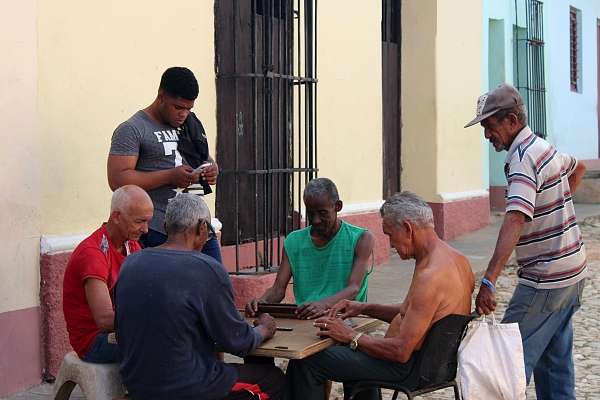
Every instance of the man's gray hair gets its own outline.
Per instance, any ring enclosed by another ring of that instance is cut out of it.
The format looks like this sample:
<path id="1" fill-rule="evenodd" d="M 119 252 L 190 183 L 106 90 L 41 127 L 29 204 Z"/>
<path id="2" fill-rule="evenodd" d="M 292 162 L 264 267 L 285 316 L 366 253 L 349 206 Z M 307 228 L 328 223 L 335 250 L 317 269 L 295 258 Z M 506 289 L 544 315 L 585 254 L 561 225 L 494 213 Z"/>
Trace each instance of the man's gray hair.
<path id="1" fill-rule="evenodd" d="M 128 192 L 124 186 L 120 187 L 114 191 L 111 200 L 111 204 L 110 211 L 111 213 L 116 211 L 125 212 L 125 209 L 128 204 L 130 196 Z"/>
<path id="2" fill-rule="evenodd" d="M 433 213 L 431 207 L 421 198 L 415 194 L 407 191 L 404 191 L 400 193 L 396 193 L 387 199 L 380 209 L 380 213 L 383 219 L 397 226 L 401 226 L 404 221 L 408 221 L 420 227 L 434 227 Z"/>
<path id="3" fill-rule="evenodd" d="M 117 211 L 124 213 L 128 213 L 130 208 L 131 202 L 137 200 L 132 198 L 141 193 L 146 193 L 142 189 L 134 185 L 125 185 L 120 187 L 114 191 L 111 200 L 111 206 L 110 213 Z M 149 196 L 147 200 L 150 200 Z"/>
<path id="4" fill-rule="evenodd" d="M 524 125 L 527 125 L 528 121 L 527 110 L 524 104 L 518 104 L 511 108 L 505 109 L 499 111 L 493 115 L 499 121 L 500 121 L 507 117 L 511 113 L 515 114 L 519 122 Z"/>
<path id="5" fill-rule="evenodd" d="M 111 199 L 111 206 L 110 210 L 111 214 L 116 211 L 123 213 L 129 213 L 132 204 L 135 203 L 146 202 L 151 205 L 152 201 L 147 192 L 138 186 L 130 184 L 119 187 L 114 192 Z"/>
<path id="6" fill-rule="evenodd" d="M 315 198 L 327 197 L 330 201 L 335 202 L 339 200 L 339 196 L 337 188 L 334 182 L 327 178 L 315 178 L 308 182 L 305 188 L 303 193 L 304 197 Z"/>
<path id="7" fill-rule="evenodd" d="M 165 219 L 165 227 L 167 234 L 182 233 L 194 228 L 201 219 L 206 220 L 210 224 L 211 216 L 208 207 L 201 197 L 190 193 L 182 193 L 169 200 L 166 210 Z"/>

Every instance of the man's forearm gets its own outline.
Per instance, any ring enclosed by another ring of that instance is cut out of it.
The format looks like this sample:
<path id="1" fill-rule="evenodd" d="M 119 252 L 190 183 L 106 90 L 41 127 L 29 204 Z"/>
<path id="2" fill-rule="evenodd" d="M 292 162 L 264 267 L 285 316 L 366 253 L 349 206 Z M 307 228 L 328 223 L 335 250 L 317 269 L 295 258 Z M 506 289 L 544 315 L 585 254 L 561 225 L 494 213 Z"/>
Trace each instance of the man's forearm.
<path id="1" fill-rule="evenodd" d="M 401 309 L 401 304 L 391 304 L 387 305 L 383 304 L 374 304 L 367 303 L 365 306 L 364 313 L 370 317 L 378 319 L 389 323 L 400 313 Z"/>
<path id="2" fill-rule="evenodd" d="M 261 303 L 278 303 L 282 301 L 284 299 L 285 295 L 285 289 L 282 289 L 278 287 L 275 286 L 270 288 L 257 300 Z"/>
<path id="3" fill-rule="evenodd" d="M 262 343 L 263 342 L 267 340 L 271 337 L 269 329 L 266 326 L 262 325 L 258 325 L 254 327 L 254 330 L 258 332 L 260 335 L 262 339 Z"/>
<path id="4" fill-rule="evenodd" d="M 320 300 L 319 302 L 324 304 L 329 308 L 333 306 L 338 302 L 345 299 L 354 300 L 359 291 L 359 287 L 355 286 L 356 285 L 347 286 L 347 287 L 335 294 L 329 297 Z"/>
<path id="5" fill-rule="evenodd" d="M 114 178 L 109 180 L 110 187 L 113 191 L 122 186 L 130 184 L 136 185 L 145 190 L 151 190 L 162 186 L 169 185 L 171 180 L 171 169 L 155 171 L 140 171 L 131 169 L 129 170 L 119 172 Z"/>
<path id="6" fill-rule="evenodd" d="M 571 175 L 569 176 L 568 181 L 571 193 L 575 193 L 585 174 L 586 169 L 585 165 L 580 162 L 579 161 L 575 169 Z"/>
<path id="7" fill-rule="evenodd" d="M 101 320 L 103 321 L 99 323 L 98 324 L 100 329 L 106 332 L 110 332 L 114 331 L 114 312 L 111 318 L 111 316 L 107 316 Z"/>
<path id="8" fill-rule="evenodd" d="M 517 243 L 522 231 L 525 217 L 524 215 L 517 211 L 512 211 L 507 213 L 500 231 L 494 252 L 487 269 L 485 275 L 486 278 L 495 283 L 498 277 L 501 273 Z"/>
<path id="9" fill-rule="evenodd" d="M 397 338 L 379 338 L 366 335 L 362 335 L 358 342 L 360 351 L 361 351 L 373 357 L 401 363 L 407 362 L 413 352 Z"/>

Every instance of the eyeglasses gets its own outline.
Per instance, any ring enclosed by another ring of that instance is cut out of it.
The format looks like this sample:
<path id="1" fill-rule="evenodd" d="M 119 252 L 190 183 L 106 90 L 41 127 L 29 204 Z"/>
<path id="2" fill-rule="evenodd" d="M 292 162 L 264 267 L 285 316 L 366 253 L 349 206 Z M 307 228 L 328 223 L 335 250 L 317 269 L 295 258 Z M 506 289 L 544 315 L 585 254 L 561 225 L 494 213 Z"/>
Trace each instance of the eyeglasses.
<path id="1" fill-rule="evenodd" d="M 209 221 L 205 219 L 201 219 L 200 218 L 199 223 L 203 223 L 204 222 L 206 224 L 208 232 L 208 237 L 211 238 L 216 238 L 216 233 L 213 227 Z"/>

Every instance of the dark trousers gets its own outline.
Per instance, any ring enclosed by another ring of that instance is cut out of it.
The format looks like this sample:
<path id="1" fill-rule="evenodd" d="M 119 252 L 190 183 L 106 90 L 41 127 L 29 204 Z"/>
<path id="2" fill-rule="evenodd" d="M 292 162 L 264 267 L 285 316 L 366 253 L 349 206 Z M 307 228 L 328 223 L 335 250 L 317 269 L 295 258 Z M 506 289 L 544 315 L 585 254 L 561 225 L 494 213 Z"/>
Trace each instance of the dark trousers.
<path id="1" fill-rule="evenodd" d="M 372 357 L 360 351 L 354 351 L 345 346 L 334 346 L 305 359 L 299 360 L 291 360 L 288 366 L 286 376 L 286 395 L 288 400 L 322 400 L 326 381 L 330 380 L 344 383 L 344 389 L 347 396 L 352 388 L 347 382 L 365 380 L 402 381 L 406 379 L 412 369 L 414 357 L 411 357 L 407 363 L 398 363 Z M 356 399 L 378 399 L 377 389 L 362 392 Z"/>
<path id="2" fill-rule="evenodd" d="M 167 235 L 157 231 L 150 229 L 147 234 L 142 235 L 139 241 L 144 248 L 150 247 L 154 247 L 164 244 L 167 238 Z M 220 248 L 217 238 L 211 235 L 207 241 L 202 249 L 202 253 L 212 257 L 216 260 L 222 263 L 222 260 Z"/>
<path id="3" fill-rule="evenodd" d="M 282 371 L 273 365 L 263 364 L 230 364 L 238 370 L 238 379 L 231 392 L 222 400 L 261 400 L 260 393 L 266 393 L 270 400 L 278 400 L 283 399 L 285 381 L 285 377 Z"/>
<path id="4" fill-rule="evenodd" d="M 94 363 L 116 363 L 120 361 L 121 357 L 117 344 L 111 343 L 108 342 L 108 333 L 104 332 L 98 334 L 95 339 L 90 348 L 82 358 L 83 361 Z"/>

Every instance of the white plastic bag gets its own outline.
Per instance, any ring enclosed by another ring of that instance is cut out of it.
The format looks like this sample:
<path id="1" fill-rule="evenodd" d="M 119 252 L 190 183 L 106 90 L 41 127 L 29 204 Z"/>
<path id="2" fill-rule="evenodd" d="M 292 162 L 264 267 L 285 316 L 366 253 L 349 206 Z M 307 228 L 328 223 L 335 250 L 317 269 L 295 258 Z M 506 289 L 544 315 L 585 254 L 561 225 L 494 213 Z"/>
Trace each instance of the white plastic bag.
<path id="1" fill-rule="evenodd" d="M 497 323 L 493 314 L 490 322 L 484 315 L 481 321 L 475 321 L 471 323 L 464 338 L 461 343 L 458 352 L 458 379 L 463 400 L 490 400 L 494 399 L 521 400 L 526 400 L 526 383 L 523 351 L 521 334 L 517 323 Z"/>

